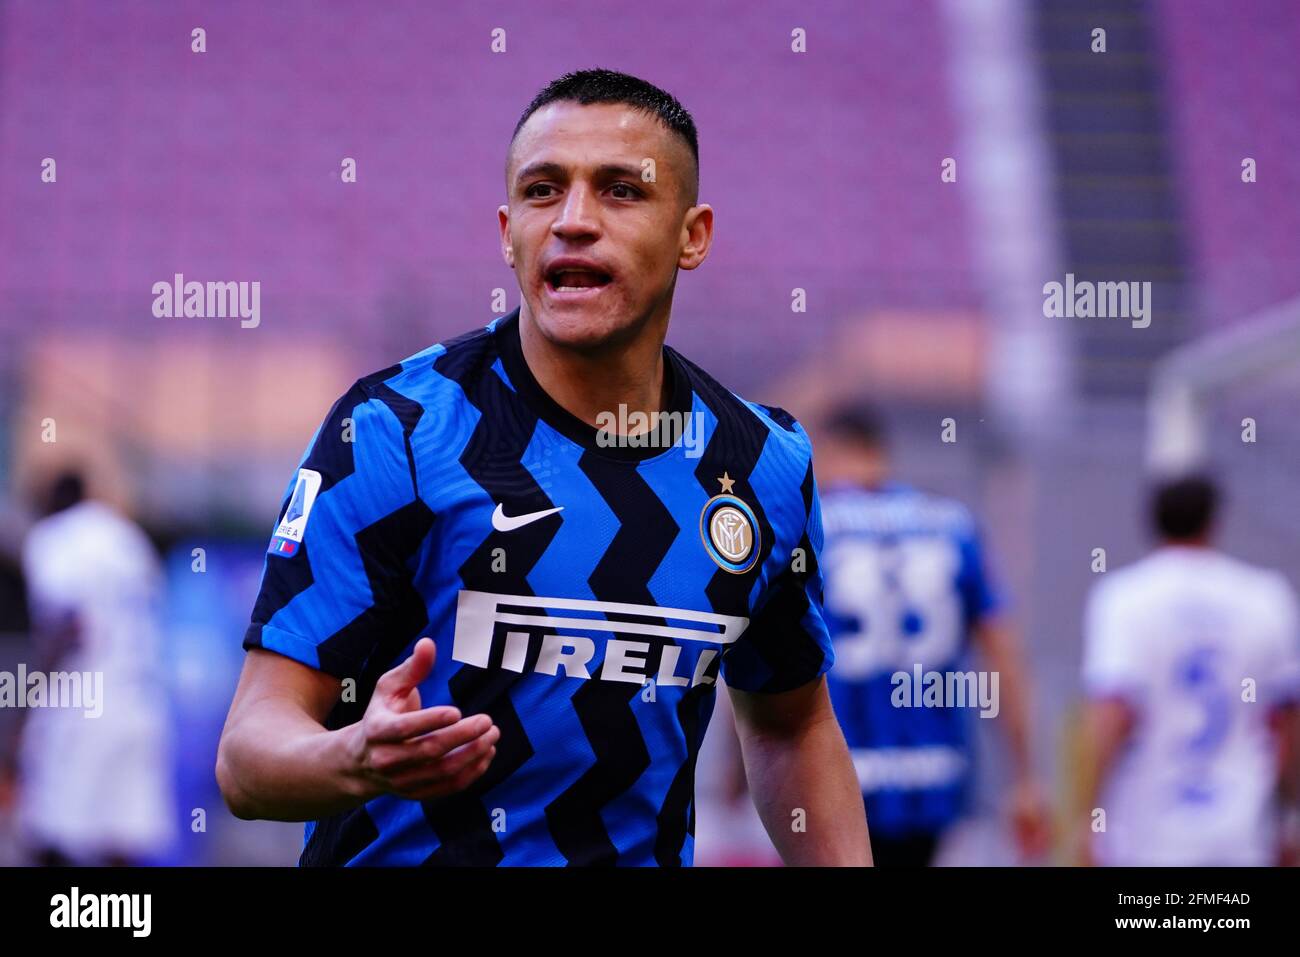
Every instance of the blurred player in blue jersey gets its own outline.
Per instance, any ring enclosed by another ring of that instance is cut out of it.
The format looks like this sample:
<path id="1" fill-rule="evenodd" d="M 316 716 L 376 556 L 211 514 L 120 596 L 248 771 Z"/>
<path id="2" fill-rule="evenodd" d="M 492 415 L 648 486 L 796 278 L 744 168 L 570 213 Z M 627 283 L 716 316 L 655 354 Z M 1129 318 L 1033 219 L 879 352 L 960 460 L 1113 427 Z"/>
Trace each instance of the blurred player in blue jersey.
<path id="1" fill-rule="evenodd" d="M 308 820 L 303 864 L 685 865 L 692 863 L 695 763 L 721 673 L 732 693 L 754 800 L 778 849 L 789 863 L 866 864 L 870 851 L 862 802 L 824 681 L 833 656 L 821 609 L 820 516 L 808 437 L 788 413 L 741 400 L 664 343 L 678 270 L 698 268 L 710 249 L 714 211 L 698 202 L 698 149 L 694 121 L 674 98 L 635 77 L 596 69 L 561 77 L 536 96 L 519 121 L 506 158 L 507 204 L 498 209 L 503 257 L 516 274 L 523 302 L 513 313 L 358 381 L 330 411 L 286 491 L 245 645 L 249 652 L 221 742 L 216 773 L 228 804 L 239 817 Z"/>
<path id="2" fill-rule="evenodd" d="M 1012 821 L 1020 848 L 1028 859 L 1043 852 L 1049 835 L 1041 791 L 1031 774 L 1024 664 L 1015 636 L 999 618 L 999 600 L 989 580 L 974 520 L 964 506 L 893 481 L 882 422 L 875 410 L 860 405 L 841 408 L 828 419 L 818 444 L 826 541 L 823 556 L 827 614 L 837 659 L 829 677 L 833 704 L 851 750 L 870 821 L 873 855 L 877 866 L 921 866 L 930 864 L 943 833 L 963 814 L 971 779 L 973 714 L 996 714 L 1007 735 L 1015 777 L 1011 798 Z M 916 676 L 970 674 L 969 650 L 972 640 L 996 686 L 986 677 L 992 707 L 959 706 L 946 700 L 917 698 L 911 690 Z"/>
<path id="3" fill-rule="evenodd" d="M 1083 862 L 1128 866 L 1257 866 L 1296 862 L 1300 794 L 1297 766 L 1297 722 L 1300 698 L 1300 616 L 1294 590 L 1282 574 L 1241 562 L 1212 547 L 1218 496 L 1216 485 L 1203 476 L 1187 476 L 1161 483 L 1152 496 L 1151 516 L 1159 547 L 1134 565 L 1099 576 L 1090 596 L 1085 620 L 1084 685 L 1090 701 L 1085 712 Z"/>

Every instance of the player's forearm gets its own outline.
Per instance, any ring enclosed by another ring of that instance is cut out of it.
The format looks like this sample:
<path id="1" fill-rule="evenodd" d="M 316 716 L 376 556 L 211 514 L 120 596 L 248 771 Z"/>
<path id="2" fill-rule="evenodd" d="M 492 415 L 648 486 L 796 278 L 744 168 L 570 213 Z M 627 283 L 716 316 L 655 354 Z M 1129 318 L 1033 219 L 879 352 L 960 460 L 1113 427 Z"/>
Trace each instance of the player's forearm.
<path id="1" fill-rule="evenodd" d="M 1001 669 L 1001 701 L 1003 729 L 1011 758 L 1013 771 L 1017 780 L 1024 781 L 1033 776 L 1029 726 L 1029 699 L 1022 671 L 1017 664 Z"/>
<path id="2" fill-rule="evenodd" d="M 1290 705 L 1275 712 L 1270 721 L 1276 738 L 1278 778 L 1277 797 L 1284 808 L 1292 809 L 1300 807 L 1300 707 Z"/>
<path id="3" fill-rule="evenodd" d="M 359 772 L 355 739 L 359 724 L 332 731 L 326 729 L 288 701 L 265 700 L 223 733 L 218 754 L 217 777 L 224 798 L 232 813 L 241 818 L 292 821 L 315 820 L 354 808 L 373 796 L 372 787 Z"/>
<path id="4" fill-rule="evenodd" d="M 998 675 L 998 720 L 1006 740 L 1016 779 L 1022 781 L 1032 778 L 1032 763 L 1029 726 L 1030 696 L 1022 662 L 1023 654 L 1016 632 L 994 621 L 980 626 L 977 632 L 980 645 L 991 669 Z"/>
<path id="5" fill-rule="evenodd" d="M 844 866 L 867 866 L 871 861 L 866 815 L 859 786 L 841 729 L 832 714 L 791 735 L 742 734 L 742 746 L 751 794 L 756 808 L 773 843 L 787 865 Z"/>
<path id="6" fill-rule="evenodd" d="M 1115 701 L 1092 701 L 1086 706 L 1083 719 L 1084 737 L 1081 748 L 1080 793 L 1086 809 L 1090 810 L 1098 806 L 1103 786 L 1113 767 L 1128 734 L 1128 721 L 1123 706 Z"/>

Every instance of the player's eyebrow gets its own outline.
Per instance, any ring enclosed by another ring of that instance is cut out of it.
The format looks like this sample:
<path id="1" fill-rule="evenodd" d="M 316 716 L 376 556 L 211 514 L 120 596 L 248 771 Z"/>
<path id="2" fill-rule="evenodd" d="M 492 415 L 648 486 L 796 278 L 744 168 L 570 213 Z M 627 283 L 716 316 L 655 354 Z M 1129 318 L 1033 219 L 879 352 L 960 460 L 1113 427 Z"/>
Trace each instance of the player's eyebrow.
<path id="1" fill-rule="evenodd" d="M 568 179 L 569 169 L 553 161 L 537 161 L 521 168 L 517 173 L 515 179 L 516 183 L 538 176 L 560 179 Z M 615 163 L 601 165 L 595 169 L 596 178 L 605 179 L 619 177 L 640 179 L 642 171 L 639 167 Z"/>

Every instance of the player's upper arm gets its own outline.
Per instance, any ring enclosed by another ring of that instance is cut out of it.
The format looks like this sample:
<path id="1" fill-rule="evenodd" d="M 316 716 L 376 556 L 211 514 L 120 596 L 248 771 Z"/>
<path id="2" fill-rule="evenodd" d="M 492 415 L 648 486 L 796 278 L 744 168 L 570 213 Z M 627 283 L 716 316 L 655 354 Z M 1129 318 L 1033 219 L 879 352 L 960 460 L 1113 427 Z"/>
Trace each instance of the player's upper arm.
<path id="1" fill-rule="evenodd" d="M 1104 759 L 1104 763 L 1108 764 L 1115 751 L 1131 734 L 1137 718 L 1136 713 L 1128 701 L 1112 697 L 1093 700 L 1086 705 L 1083 722 L 1085 733 L 1091 744 Z"/>
<path id="2" fill-rule="evenodd" d="M 1268 603 L 1274 610 L 1274 632 L 1275 640 L 1273 660 L 1264 671 L 1267 677 L 1266 698 L 1277 707 L 1284 707 L 1300 704 L 1300 604 L 1290 583 L 1279 573 L 1274 579 L 1274 597 Z"/>
<path id="3" fill-rule="evenodd" d="M 339 699 L 342 684 L 340 679 L 276 653 L 254 648 L 246 655 L 230 712 L 230 724 L 234 723 L 252 711 L 260 704 L 273 700 L 292 704 L 314 720 L 322 724 Z"/>
<path id="4" fill-rule="evenodd" d="M 772 693 L 749 693 L 728 686 L 738 730 L 744 733 L 773 737 L 786 737 L 794 734 L 821 719 L 835 720 L 824 675 L 788 691 Z"/>

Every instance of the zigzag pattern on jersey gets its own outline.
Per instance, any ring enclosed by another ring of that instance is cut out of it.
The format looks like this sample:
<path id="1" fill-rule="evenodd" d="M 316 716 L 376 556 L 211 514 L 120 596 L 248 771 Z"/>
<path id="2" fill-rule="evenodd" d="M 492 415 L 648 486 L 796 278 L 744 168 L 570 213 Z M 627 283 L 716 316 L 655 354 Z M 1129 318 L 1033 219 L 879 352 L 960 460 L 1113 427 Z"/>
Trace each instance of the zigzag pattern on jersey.
<path id="1" fill-rule="evenodd" d="M 616 865 L 622 851 L 640 855 L 651 849 L 660 866 L 680 866 L 688 837 L 695 832 L 694 779 L 700 745 L 713 703 L 713 685 L 702 684 L 682 690 L 674 710 L 686 751 L 661 799 L 655 821 L 618 830 L 605 812 L 620 799 L 644 803 L 648 788 L 664 786 L 645 777 L 653 745 L 639 724 L 636 697 L 644 686 L 595 680 L 583 682 L 568 700 L 595 760 L 544 807 L 546 830 L 569 865 Z M 525 726 L 511 701 L 513 687 L 534 669 L 540 648 L 533 642 L 521 671 L 500 667 L 504 644 L 494 643 L 491 667 L 461 666 L 447 682 L 452 701 L 466 714 L 487 712 L 501 730 L 496 758 L 485 775 L 463 793 L 421 803 L 422 816 L 439 842 L 425 865 L 494 865 L 507 853 L 495 830 L 484 795 L 508 782 L 534 754 Z M 555 507 L 524 464 L 538 424 L 537 411 L 493 369 L 502 347 L 492 329 L 475 331 L 450 342 L 432 364 L 433 371 L 459 386 L 480 417 L 458 461 L 491 499 L 521 513 Z M 591 558 L 599 556 L 586 583 L 597 600 L 656 606 L 650 583 L 682 531 L 668 504 L 630 461 L 617 461 L 588 450 L 576 464 L 619 522 L 604 551 L 595 543 Z M 749 599 L 776 539 L 754 483 L 765 488 L 771 479 L 753 476 L 772 436 L 769 422 L 697 367 L 673 352 L 674 365 L 717 420 L 694 476 L 708 497 L 719 493 L 718 477 L 726 473 L 735 481 L 733 492 L 753 508 L 760 534 L 759 557 L 749 572 L 737 576 L 717 568 L 702 589 L 715 613 L 749 616 Z M 428 624 L 420 596 L 400 594 L 364 556 L 388 535 L 409 558 L 428 532 L 434 516 L 417 500 L 356 535 L 376 598 L 402 610 L 402 628 L 368 659 L 388 663 Z M 535 595 L 528 579 L 563 526 L 557 513 L 508 533 L 490 532 L 458 570 L 465 585 L 489 578 L 506 594 Z M 362 808 L 317 823 L 304 849 L 302 863 L 346 863 L 379 837 L 376 824 Z M 400 366 L 368 378 L 360 395 L 384 402 L 402 424 L 414 487 L 417 480 L 410 436 L 424 409 L 383 382 L 401 370 Z M 791 634 L 747 650 L 746 669 L 779 671 L 790 659 Z M 661 617 L 606 614 L 630 626 L 620 632 L 649 644 L 648 671 L 655 674 L 671 638 L 637 635 L 636 624 L 668 624 Z M 369 611 L 321 645 L 331 655 L 356 655 Z M 335 481 L 352 472 L 351 446 L 317 441 L 313 454 L 347 457 L 318 470 Z M 797 594 L 784 598 L 781 619 L 796 621 L 807 611 L 807 597 Z M 321 432 L 340 433 L 342 420 L 362 398 L 342 400 Z M 795 432 L 794 419 L 781 410 L 762 408 L 779 428 Z M 341 723 L 357 720 L 365 707 L 361 701 L 330 716 Z M 805 514 L 810 510 L 813 489 L 810 463 L 802 488 Z M 493 552 L 508 549 L 507 572 L 492 571 Z M 722 661 L 716 657 L 705 674 L 716 678 Z M 308 566 L 298 591 L 312 584 Z M 800 545 L 814 556 L 806 531 Z"/>
<path id="2" fill-rule="evenodd" d="M 414 556 L 432 527 L 434 515 L 418 496 L 408 438 L 424 412 L 421 406 L 380 384 L 402 370 L 398 365 L 358 381 L 334 406 L 301 466 L 321 473 L 321 496 L 355 473 L 354 443 L 343 440 L 345 419 L 355 418 L 357 408 L 373 399 L 389 407 L 403 427 L 412 477 L 412 501 L 355 533 L 354 539 L 374 600 L 369 608 L 320 644 L 322 663 L 336 661 L 364 662 L 360 674 L 343 676 L 357 678 L 356 702 L 339 702 L 327 717 L 324 726 L 334 729 L 359 720 L 387 663 L 406 645 L 413 641 L 428 624 L 424 601 L 409 581 L 390 573 Z M 348 860 L 378 838 L 378 830 L 363 806 L 318 822 L 299 859 L 302 865 L 335 864 Z M 306 542 L 295 557 L 283 559 L 283 572 L 273 580 L 281 587 L 261 594 L 254 619 L 266 621 L 314 582 Z M 386 608 L 382 629 L 375 629 L 376 608 Z M 385 635 L 377 646 L 372 645 L 375 632 Z"/>
<path id="3" fill-rule="evenodd" d="M 710 498 L 720 493 L 719 477 L 726 473 L 734 482 L 732 493 L 748 504 L 759 522 L 760 555 L 749 572 L 737 576 L 720 568 L 714 572 L 705 590 L 715 612 L 732 615 L 749 615 L 748 597 L 773 545 L 773 530 L 750 480 L 769 435 L 767 427 L 745 404 L 690 361 L 678 356 L 690 373 L 694 390 L 718 421 L 693 474 Z"/>
<path id="4" fill-rule="evenodd" d="M 597 759 L 581 776 L 546 807 L 547 823 L 557 846 L 571 866 L 614 865 L 619 852 L 602 819 L 601 811 L 609 802 L 634 786 L 651 761 L 649 750 L 629 702 L 642 690 L 636 683 L 585 681 L 570 699 Z M 587 451 L 577 463 L 619 521 L 619 528 L 587 581 L 597 600 L 652 605 L 656 604 L 647 584 L 680 530 L 669 511 L 630 463 L 616 462 Z M 655 673 L 664 646 L 677 644 L 670 639 L 637 634 L 634 628 L 619 634 L 649 643 L 648 668 Z M 633 623 L 667 625 L 666 619 L 641 616 L 606 615 L 608 619 Z"/>
<path id="5" fill-rule="evenodd" d="M 733 492 L 752 507 L 761 529 L 760 556 L 751 571 L 737 576 L 721 569 L 715 572 L 705 591 L 715 611 L 726 614 L 744 614 L 758 573 L 769 558 L 776 537 L 751 478 L 772 432 L 755 411 L 688 359 L 678 356 L 691 374 L 693 389 L 719 420 L 694 475 L 711 497 L 719 493 L 718 477 L 726 471 L 734 481 Z M 745 643 L 731 646 L 726 654 L 759 659 L 772 675 L 785 675 L 783 686 L 768 683 L 760 691 L 778 691 L 799 685 L 798 675 L 806 674 L 809 681 L 817 672 L 822 655 L 813 637 L 780 631 L 765 631 L 753 625 L 745 633 Z M 786 606 L 760 609 L 769 620 L 800 621 L 811 605 L 804 595 L 785 596 Z M 807 560 L 806 572 L 795 573 L 788 565 L 782 576 L 793 576 L 796 583 L 803 586 L 816 571 L 815 551 L 805 532 L 800 542 Z M 805 516 L 811 513 L 814 485 L 811 458 L 802 485 Z M 782 409 L 763 407 L 777 425 L 789 432 L 795 432 L 795 419 Z M 796 617 L 773 616 L 770 611 L 797 611 Z"/>
<path id="6" fill-rule="evenodd" d="M 495 758 L 484 775 L 464 792 L 423 803 L 424 817 L 441 843 L 424 863 L 430 866 L 499 864 L 504 854 L 481 795 L 510 777 L 534 752 L 510 697 L 510 689 L 535 667 L 537 650 L 532 650 L 522 672 L 495 667 L 484 669 L 465 665 L 452 676 L 448 685 L 453 701 L 463 714 L 488 713 L 501 732 Z M 537 415 L 490 369 L 498 354 L 490 331 L 479 330 L 448 342 L 446 352 L 434 362 L 435 371 L 460 385 L 468 400 L 481 416 L 459 460 L 468 473 L 496 502 L 507 502 L 520 511 L 541 511 L 554 505 L 521 462 L 537 423 Z M 493 551 L 499 548 L 509 552 L 505 571 L 493 575 L 503 593 L 533 596 L 526 576 L 549 546 L 561 523 L 561 515 L 554 514 L 508 534 L 493 530 L 459 569 L 463 581 L 481 580 L 490 573 Z"/>
<path id="7" fill-rule="evenodd" d="M 742 402 L 695 365 L 674 351 L 679 366 L 691 381 L 692 388 L 717 419 L 694 474 L 709 498 L 721 491 L 717 479 L 725 473 L 736 480 L 732 490 L 752 508 L 761 525 L 760 557 L 751 570 L 739 576 L 717 568 L 704 591 L 715 613 L 748 616 L 748 596 L 771 547 L 773 536 L 749 479 L 766 441 L 769 430 Z M 695 821 L 694 796 L 695 771 L 705 726 L 712 709 L 713 685 L 700 685 L 686 691 L 675 709 L 688 746 L 687 756 L 675 774 L 657 818 L 659 829 L 654 855 L 661 866 L 681 866 L 681 852 L 688 834 L 693 836 Z M 719 658 L 709 668 L 715 676 L 721 663 Z"/>
<path id="8" fill-rule="evenodd" d="M 818 588 L 810 599 L 807 588 L 809 582 L 819 582 L 817 551 L 806 526 L 797 545 L 805 559 L 805 571 L 795 572 L 792 565 L 782 574 L 793 579 L 798 587 L 779 588 L 767 610 L 769 618 L 784 622 L 801 622 L 810 611 L 814 600 L 820 604 L 823 596 Z M 796 673 L 815 674 L 824 655 L 811 641 L 796 641 L 788 634 L 771 634 L 755 629 L 748 637 L 754 647 L 769 661 L 781 660 L 783 669 L 791 669 Z M 813 507 L 815 481 L 811 459 L 801 485 L 805 514 L 810 514 Z"/>

